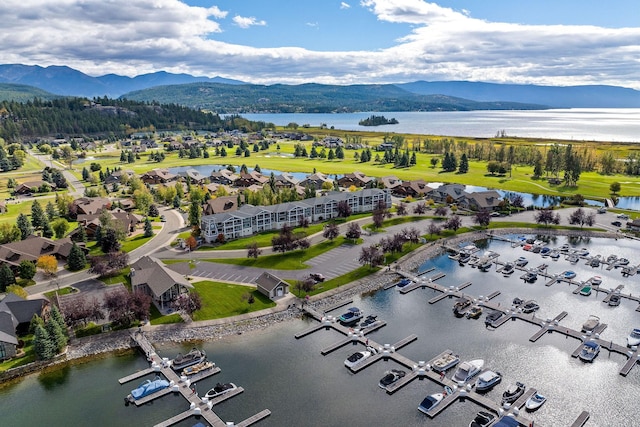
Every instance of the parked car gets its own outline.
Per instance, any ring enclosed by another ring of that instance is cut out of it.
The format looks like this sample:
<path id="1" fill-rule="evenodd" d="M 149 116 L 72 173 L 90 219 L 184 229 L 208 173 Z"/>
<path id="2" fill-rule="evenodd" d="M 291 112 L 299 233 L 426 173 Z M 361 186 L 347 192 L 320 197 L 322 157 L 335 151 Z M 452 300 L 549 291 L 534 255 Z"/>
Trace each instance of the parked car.
<path id="1" fill-rule="evenodd" d="M 160 221 L 162 222 L 166 222 L 166 219 L 164 215 L 161 215 L 160 217 Z"/>
<path id="2" fill-rule="evenodd" d="M 311 273 L 310 276 L 314 281 L 318 282 L 322 282 L 326 279 L 325 278 L 322 274 L 318 273 Z"/>
<path id="3" fill-rule="evenodd" d="M 629 218 L 630 217 L 626 214 L 622 213 L 623 214 L 619 214 L 618 213 L 617 218 L 625 220 L 628 220 Z"/>
<path id="4" fill-rule="evenodd" d="M 622 223 L 619 221 L 614 221 L 611 223 L 613 226 L 620 227 L 622 226 Z"/>

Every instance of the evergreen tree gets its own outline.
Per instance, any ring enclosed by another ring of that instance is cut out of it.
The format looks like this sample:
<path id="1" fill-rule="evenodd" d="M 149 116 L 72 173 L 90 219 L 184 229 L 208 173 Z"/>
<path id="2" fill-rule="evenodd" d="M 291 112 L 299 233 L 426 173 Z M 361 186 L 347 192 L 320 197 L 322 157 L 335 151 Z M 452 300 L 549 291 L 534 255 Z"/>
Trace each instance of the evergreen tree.
<path id="1" fill-rule="evenodd" d="M 413 151 L 410 161 L 410 165 L 416 165 L 417 163 L 416 153 L 414 152 Z"/>
<path id="2" fill-rule="evenodd" d="M 45 214 L 39 202 L 36 199 L 31 206 L 31 222 L 34 228 L 36 229 L 44 227 L 44 224 L 46 220 Z"/>
<path id="3" fill-rule="evenodd" d="M 20 230 L 21 236 L 21 240 L 25 239 L 33 233 L 33 228 L 27 216 L 22 213 L 21 212 L 18 216 L 16 224 Z"/>
<path id="4" fill-rule="evenodd" d="M 220 155 L 221 157 L 225 157 L 227 156 L 227 152 L 225 148 L 226 147 L 222 147 L 220 151 Z"/>
<path id="5" fill-rule="evenodd" d="M 55 356 L 56 352 L 56 344 L 51 338 L 44 326 L 38 325 L 35 329 L 34 338 L 33 343 L 36 356 L 39 360 L 49 360 Z"/>
<path id="6" fill-rule="evenodd" d="M 309 158 L 313 159 L 318 157 L 318 154 L 315 146 L 312 146 Z"/>
<path id="7" fill-rule="evenodd" d="M 195 227 L 199 227 L 201 222 L 202 212 L 202 208 L 200 204 L 196 201 L 191 203 L 189 211 L 188 220 L 190 226 Z"/>
<path id="8" fill-rule="evenodd" d="M 177 195 L 173 198 L 172 205 L 175 208 L 179 208 L 181 204 L 181 198 Z"/>
<path id="9" fill-rule="evenodd" d="M 11 269 L 7 263 L 3 263 L 2 267 L 0 267 L 0 292 L 5 292 L 7 287 L 8 286 L 15 283 L 15 277 Z"/>
<path id="10" fill-rule="evenodd" d="M 52 305 L 50 312 L 51 319 L 52 319 L 59 324 L 59 325 L 62 329 L 66 337 L 67 336 L 68 336 L 67 326 L 65 321 L 60 311 L 56 305 Z"/>
<path id="11" fill-rule="evenodd" d="M 337 159 L 344 159 L 344 157 L 345 157 L 343 148 L 340 146 L 339 145 L 336 149 L 335 154 Z"/>
<path id="12" fill-rule="evenodd" d="M 55 354 L 59 353 L 67 344 L 67 339 L 65 335 L 64 331 L 58 323 L 58 322 L 50 318 L 45 324 L 45 328 L 53 345 L 55 346 Z"/>
<path id="13" fill-rule="evenodd" d="M 54 236 L 54 232 L 49 222 L 45 216 L 44 222 L 42 228 L 42 236 L 46 238 L 50 238 Z"/>
<path id="14" fill-rule="evenodd" d="M 154 203 L 149 206 L 148 215 L 152 217 L 156 217 L 159 216 L 159 212 L 157 207 Z"/>
<path id="15" fill-rule="evenodd" d="M 58 216 L 55 205 L 50 201 L 49 201 L 46 206 L 45 210 L 49 221 L 52 221 Z"/>
<path id="16" fill-rule="evenodd" d="M 38 315 L 34 314 L 30 322 L 29 329 L 29 333 L 31 334 L 35 334 L 36 328 L 38 326 L 42 326 L 43 328 L 45 324 L 43 319 Z"/>
<path id="17" fill-rule="evenodd" d="M 73 235 L 72 240 L 76 242 L 82 242 L 86 243 L 88 239 L 87 240 L 87 235 L 85 230 L 83 226 L 79 225 L 76 232 Z"/>
<path id="18" fill-rule="evenodd" d="M 144 228 L 144 237 L 148 238 L 153 236 L 153 229 L 151 221 L 147 218 L 145 219 Z"/>
<path id="19" fill-rule="evenodd" d="M 81 270 L 85 267 L 87 262 L 86 257 L 83 250 L 78 246 L 74 242 L 69 254 L 68 259 L 68 267 L 70 271 L 77 271 Z"/>
<path id="20" fill-rule="evenodd" d="M 120 162 L 124 163 L 125 162 L 127 161 L 127 156 L 124 150 L 122 150 L 121 153 L 120 158 Z"/>
<path id="21" fill-rule="evenodd" d="M 24 280 L 31 280 L 35 275 L 37 270 L 34 262 L 29 260 L 24 260 L 20 262 L 19 269 L 19 277 Z"/>
<path id="22" fill-rule="evenodd" d="M 458 168 L 458 172 L 462 174 L 463 173 L 467 173 L 469 168 L 468 160 L 466 154 L 467 153 L 463 153 L 462 157 L 461 155 L 460 163 Z"/>
<path id="23" fill-rule="evenodd" d="M 328 156 L 328 160 L 334 160 L 335 158 L 335 154 L 333 150 L 334 149 L 329 149 Z"/>
<path id="24" fill-rule="evenodd" d="M 85 167 L 82 170 L 82 177 L 83 181 L 88 181 L 90 174 L 89 170 Z"/>

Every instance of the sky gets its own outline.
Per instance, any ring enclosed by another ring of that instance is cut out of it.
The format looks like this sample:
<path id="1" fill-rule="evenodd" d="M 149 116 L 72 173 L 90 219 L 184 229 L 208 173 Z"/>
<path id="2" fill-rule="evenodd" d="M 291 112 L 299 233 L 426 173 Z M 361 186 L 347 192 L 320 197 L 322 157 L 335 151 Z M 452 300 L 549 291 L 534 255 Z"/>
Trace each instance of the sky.
<path id="1" fill-rule="evenodd" d="M 636 0 L 534 0 L 524 1 L 502 0 L 195 0 L 3 0 L 0 4 L 0 57 L 3 64 L 66 65 L 93 76 L 112 73 L 131 76 L 159 71 L 214 77 L 218 76 L 258 84 L 301 84 L 310 82 L 340 85 L 458 80 L 565 86 L 585 84 L 608 84 L 640 89 L 640 14 Z"/>

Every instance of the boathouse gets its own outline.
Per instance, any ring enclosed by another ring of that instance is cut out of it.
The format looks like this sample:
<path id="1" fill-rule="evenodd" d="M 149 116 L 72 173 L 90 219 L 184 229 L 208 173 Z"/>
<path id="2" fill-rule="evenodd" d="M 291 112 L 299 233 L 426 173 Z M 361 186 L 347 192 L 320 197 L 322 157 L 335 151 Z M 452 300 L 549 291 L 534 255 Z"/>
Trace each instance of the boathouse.
<path id="1" fill-rule="evenodd" d="M 273 300 L 277 298 L 285 296 L 289 291 L 289 284 L 270 273 L 264 271 L 256 280 L 257 287 L 258 291 Z"/>

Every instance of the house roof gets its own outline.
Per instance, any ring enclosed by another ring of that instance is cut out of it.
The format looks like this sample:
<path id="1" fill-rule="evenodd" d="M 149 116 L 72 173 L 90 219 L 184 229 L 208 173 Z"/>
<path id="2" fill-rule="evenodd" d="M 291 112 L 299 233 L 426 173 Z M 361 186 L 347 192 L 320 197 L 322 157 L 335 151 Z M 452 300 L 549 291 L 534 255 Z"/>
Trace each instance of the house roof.
<path id="1" fill-rule="evenodd" d="M 133 287 L 141 285 L 147 285 L 151 290 L 155 297 L 159 297 L 176 284 L 190 288 L 194 287 L 180 274 L 167 268 L 156 258 L 148 256 L 144 256 L 131 265 L 131 282 Z"/>
<path id="2" fill-rule="evenodd" d="M 14 325 L 12 313 L 4 312 L 0 312 L 0 342 L 10 343 L 11 344 L 18 345 L 18 340 L 15 334 L 15 327 L 18 325 Z"/>
<path id="3" fill-rule="evenodd" d="M 6 297 L 0 302 L 0 312 L 8 312 L 14 317 L 17 322 L 14 327 L 21 323 L 26 323 L 30 322 L 34 314 L 40 315 L 44 305 L 48 304 L 47 300 L 42 298 L 27 300 L 20 297 L 12 293 L 8 293 Z"/>
<path id="4" fill-rule="evenodd" d="M 383 184 L 385 188 L 390 189 L 392 189 L 402 184 L 401 180 L 395 176 L 387 176 L 380 178 L 380 180 Z"/>
<path id="5" fill-rule="evenodd" d="M 493 190 L 488 190 L 490 191 L 485 191 L 470 193 L 466 196 L 468 200 L 473 200 L 479 208 L 491 208 L 499 206 L 499 205 L 502 200 L 500 195 L 497 191 Z"/>
<path id="6" fill-rule="evenodd" d="M 238 209 L 236 196 L 225 196 L 221 197 L 210 199 L 205 203 L 208 209 L 208 212 L 215 213 L 227 212 L 234 211 Z"/>
<path id="7" fill-rule="evenodd" d="M 281 284 L 288 286 L 288 284 L 274 275 L 268 272 L 263 272 L 256 280 L 256 284 L 261 288 L 269 292 L 273 291 L 275 288 Z"/>
<path id="8" fill-rule="evenodd" d="M 42 255 L 59 255 L 64 257 L 68 256 L 72 243 L 71 239 L 67 237 L 57 240 L 52 240 L 47 238 L 31 235 L 24 240 L 4 244 L 0 246 L 0 261 L 11 261 L 17 264 L 23 260 L 30 260 L 34 261 Z M 20 256 L 17 259 L 13 259 L 16 254 Z"/>

